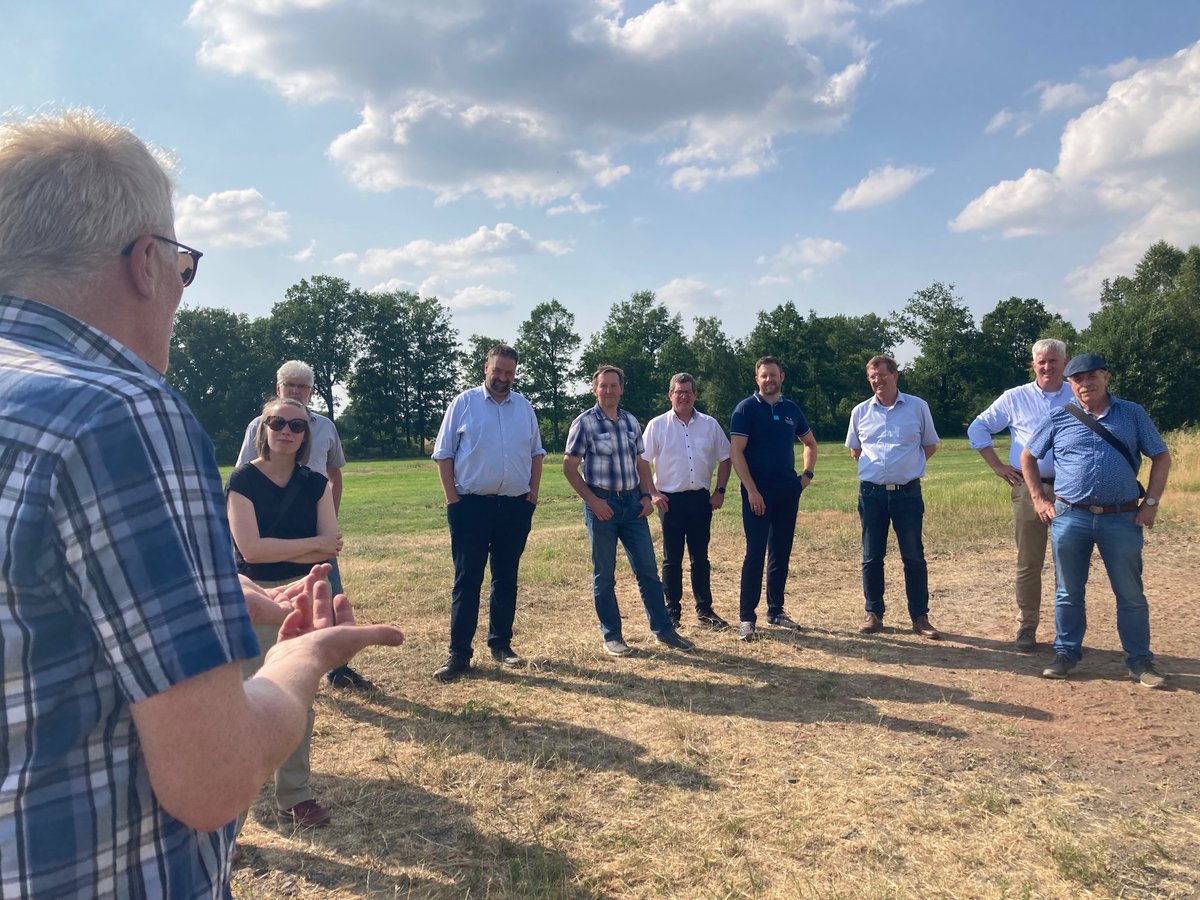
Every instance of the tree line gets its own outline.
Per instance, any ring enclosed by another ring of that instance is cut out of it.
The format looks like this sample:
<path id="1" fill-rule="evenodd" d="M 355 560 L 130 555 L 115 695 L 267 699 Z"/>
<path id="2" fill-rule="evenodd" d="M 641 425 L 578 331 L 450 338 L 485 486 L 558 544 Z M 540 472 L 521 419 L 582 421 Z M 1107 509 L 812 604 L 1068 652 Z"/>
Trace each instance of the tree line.
<path id="1" fill-rule="evenodd" d="M 587 378 L 602 362 L 618 365 L 627 373 L 623 405 L 643 422 L 669 408 L 666 393 L 670 375 L 686 370 L 696 377 L 701 394 L 696 405 L 726 426 L 735 404 L 754 390 L 753 361 L 763 355 L 779 356 L 786 371 L 785 394 L 801 403 L 819 440 L 841 440 L 852 408 L 867 394 L 863 365 L 872 354 L 892 353 L 906 341 L 918 353 L 902 371 L 901 389 L 925 398 L 942 435 L 956 435 L 1003 390 L 1029 380 L 1029 347 L 1040 337 L 1065 339 L 1072 353 L 1091 351 L 1104 355 L 1111 366 L 1113 392 L 1144 405 L 1161 429 L 1172 429 L 1195 423 L 1200 372 L 1192 356 L 1200 334 L 1200 245 L 1182 251 L 1161 241 L 1149 247 L 1133 274 L 1103 281 L 1099 307 L 1082 333 L 1036 298 L 1008 297 L 976 321 L 953 285 L 937 282 L 913 294 L 901 309 L 885 315 L 803 315 L 791 301 L 760 313 L 746 337 L 730 337 L 717 317 L 695 317 L 689 326 L 647 290 L 614 304 L 600 330 L 584 341 L 575 328 L 575 316 L 555 298 L 535 306 L 513 335 L 471 335 L 461 343 L 449 309 L 435 297 L 420 297 L 408 291 L 366 292 L 342 279 L 320 274 L 291 286 L 267 316 L 255 319 L 222 308 L 181 307 L 176 316 L 168 380 L 190 403 L 212 438 L 222 464 L 233 461 L 245 426 L 272 389 L 277 364 L 290 357 L 305 360 L 315 369 L 314 404 L 335 416 L 348 454 L 356 459 L 424 455 L 455 392 L 481 383 L 485 352 L 496 343 L 512 344 L 521 355 L 517 387 L 537 409 L 546 448 L 561 451 L 571 419 L 592 402 Z M 348 398 L 341 409 L 336 388 Z"/>

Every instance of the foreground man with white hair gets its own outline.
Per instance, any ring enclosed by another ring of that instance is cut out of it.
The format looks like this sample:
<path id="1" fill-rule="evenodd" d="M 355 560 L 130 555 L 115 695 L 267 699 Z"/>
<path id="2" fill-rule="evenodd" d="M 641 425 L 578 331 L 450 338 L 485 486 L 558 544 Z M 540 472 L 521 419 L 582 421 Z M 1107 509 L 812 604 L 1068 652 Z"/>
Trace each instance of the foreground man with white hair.
<path id="1" fill-rule="evenodd" d="M 237 577 L 213 448 L 189 408 L 164 382 L 173 315 L 202 255 L 174 240 L 170 179 L 134 134 L 82 112 L 0 123 L 0 532 L 0 640 L 5 662 L 0 839 L 0 893 L 26 896 L 227 897 L 234 820 L 300 739 L 320 676 L 370 644 L 400 645 L 404 636 L 392 626 L 356 626 L 345 596 L 331 599 L 322 564 L 304 581 L 270 593 L 241 583 Z M 258 654 L 247 610 L 276 604 L 291 610 L 258 676 L 243 683 L 238 662 Z"/>

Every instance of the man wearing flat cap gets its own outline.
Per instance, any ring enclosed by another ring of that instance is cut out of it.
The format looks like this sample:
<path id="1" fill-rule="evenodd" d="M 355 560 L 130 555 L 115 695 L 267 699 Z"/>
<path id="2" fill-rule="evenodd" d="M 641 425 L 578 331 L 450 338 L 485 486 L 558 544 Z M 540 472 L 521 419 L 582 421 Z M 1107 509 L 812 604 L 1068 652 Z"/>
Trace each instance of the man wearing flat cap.
<path id="1" fill-rule="evenodd" d="M 1149 610 L 1142 583 L 1143 528 L 1153 528 L 1172 461 L 1166 445 L 1143 406 L 1108 394 L 1109 374 L 1104 358 L 1088 352 L 1071 358 L 1064 372 L 1077 400 L 1052 411 L 1037 427 L 1021 454 L 1023 477 L 1039 516 L 1050 525 L 1057 583 L 1055 603 L 1055 660 L 1042 671 L 1045 678 L 1065 679 L 1082 658 L 1086 622 L 1085 590 L 1093 547 L 1100 551 L 1116 600 L 1117 627 L 1131 677 L 1145 687 L 1156 688 L 1164 683 L 1150 650 Z M 1054 501 L 1043 496 L 1038 461 L 1053 450 L 1056 472 Z M 1152 460 L 1147 485 L 1143 493 L 1137 476 L 1143 454 Z"/>

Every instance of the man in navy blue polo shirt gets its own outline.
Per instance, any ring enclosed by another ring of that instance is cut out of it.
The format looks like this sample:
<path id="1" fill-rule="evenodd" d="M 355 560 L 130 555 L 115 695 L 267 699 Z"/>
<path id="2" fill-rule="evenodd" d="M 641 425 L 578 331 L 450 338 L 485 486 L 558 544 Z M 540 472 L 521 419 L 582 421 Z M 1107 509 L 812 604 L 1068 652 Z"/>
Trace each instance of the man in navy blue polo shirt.
<path id="1" fill-rule="evenodd" d="M 920 482 L 928 460 L 937 449 L 939 439 L 926 401 L 898 391 L 898 367 L 891 357 L 879 355 L 868 361 L 867 374 L 874 396 L 856 406 L 852 412 L 846 442 L 857 464 L 860 483 L 858 506 L 862 528 L 863 558 L 862 567 L 866 617 L 859 631 L 868 635 L 882 630 L 884 613 L 884 567 L 889 525 L 894 529 L 903 564 L 908 609 L 913 632 L 937 641 L 942 636 L 929 622 L 928 574 L 922 539 L 924 505 Z"/>
<path id="2" fill-rule="evenodd" d="M 1055 660 L 1042 671 L 1045 678 L 1065 679 L 1081 658 L 1086 627 L 1085 592 L 1093 546 L 1099 550 L 1115 596 L 1117 628 L 1131 677 L 1147 688 L 1161 687 L 1165 677 L 1155 668 L 1150 647 L 1149 611 L 1142 584 L 1143 529 L 1153 527 L 1172 461 L 1168 448 L 1142 406 L 1108 394 L 1109 374 L 1104 358 L 1087 352 L 1071 359 L 1064 371 L 1077 401 L 1052 411 L 1034 431 L 1021 455 L 1022 472 L 1039 516 L 1050 525 L 1057 584 L 1055 603 Z M 1053 502 L 1041 494 L 1038 461 L 1052 451 L 1055 459 L 1055 497 Z M 1150 458 L 1151 465 L 1144 497 L 1140 503 L 1137 476 L 1142 454 Z M 1095 429 L 1101 429 L 1126 449 L 1124 454 Z"/>
<path id="3" fill-rule="evenodd" d="M 755 376 L 758 392 L 738 404 L 731 417 L 731 458 L 741 483 L 742 513 L 746 544 L 740 584 L 739 640 L 751 640 L 754 636 L 766 557 L 768 624 L 795 630 L 798 626 L 784 611 L 784 595 L 801 491 L 812 482 L 818 446 L 800 406 L 781 395 L 784 373 L 778 357 L 765 356 L 756 361 Z M 804 470 L 798 477 L 795 471 L 794 443 L 798 437 L 803 445 Z"/>

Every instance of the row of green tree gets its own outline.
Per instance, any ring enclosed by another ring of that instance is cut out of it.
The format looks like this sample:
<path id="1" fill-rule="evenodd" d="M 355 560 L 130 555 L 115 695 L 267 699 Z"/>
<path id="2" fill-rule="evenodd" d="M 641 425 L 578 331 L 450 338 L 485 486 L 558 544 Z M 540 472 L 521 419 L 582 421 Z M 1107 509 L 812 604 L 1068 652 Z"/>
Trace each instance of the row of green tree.
<path id="1" fill-rule="evenodd" d="M 487 348 L 509 342 L 521 353 L 517 386 L 538 411 L 547 448 L 562 449 L 571 418 L 592 402 L 586 378 L 599 364 L 613 363 L 626 370 L 625 406 L 643 422 L 668 408 L 666 389 L 672 373 L 691 371 L 700 387 L 699 406 L 726 425 L 735 404 L 754 390 L 753 361 L 764 354 L 781 357 L 786 371 L 785 393 L 801 403 L 819 439 L 841 439 L 852 407 L 867 395 L 863 364 L 875 353 L 892 353 L 905 341 L 917 354 L 902 373 L 902 389 L 926 398 L 943 435 L 962 434 L 972 417 L 1002 391 L 1028 379 L 1029 346 L 1042 336 L 1065 339 L 1072 352 L 1101 352 L 1110 361 L 1114 392 L 1144 404 L 1162 429 L 1195 423 L 1198 369 L 1191 354 L 1200 336 L 1200 246 L 1184 252 L 1161 241 L 1150 247 L 1132 275 L 1104 281 L 1099 307 L 1082 333 L 1035 298 L 1009 297 L 976 322 L 952 284 L 932 283 L 887 317 L 801 314 L 791 301 L 761 313 L 745 338 L 731 338 L 716 317 L 696 317 L 688 328 L 647 290 L 614 304 L 600 330 L 583 342 L 570 311 L 555 299 L 535 306 L 513 335 L 472 335 L 460 344 L 449 309 L 437 299 L 404 292 L 361 292 L 342 279 L 318 275 L 292 286 L 267 317 L 255 319 L 220 308 L 181 308 L 176 316 L 169 380 L 190 402 L 226 463 L 235 455 L 244 427 L 271 389 L 277 364 L 288 357 L 306 360 L 314 368 L 316 405 L 335 412 L 348 454 L 360 458 L 424 454 L 453 393 L 479 383 Z M 343 410 L 336 401 L 342 391 L 348 400 Z"/>

